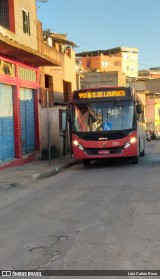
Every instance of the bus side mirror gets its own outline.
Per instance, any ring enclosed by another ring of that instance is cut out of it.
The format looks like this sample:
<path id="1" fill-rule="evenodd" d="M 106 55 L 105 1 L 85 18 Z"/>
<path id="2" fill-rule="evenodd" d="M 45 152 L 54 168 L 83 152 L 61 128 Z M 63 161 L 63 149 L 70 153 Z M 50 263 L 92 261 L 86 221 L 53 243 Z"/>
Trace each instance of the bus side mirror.
<path id="1" fill-rule="evenodd" d="M 138 114 L 142 114 L 143 111 L 142 106 L 141 104 L 137 104 L 136 107 L 137 112 Z"/>
<path id="2" fill-rule="evenodd" d="M 67 108 L 67 119 L 69 123 L 72 123 L 73 117 L 73 108 L 72 104 L 69 104 Z"/>

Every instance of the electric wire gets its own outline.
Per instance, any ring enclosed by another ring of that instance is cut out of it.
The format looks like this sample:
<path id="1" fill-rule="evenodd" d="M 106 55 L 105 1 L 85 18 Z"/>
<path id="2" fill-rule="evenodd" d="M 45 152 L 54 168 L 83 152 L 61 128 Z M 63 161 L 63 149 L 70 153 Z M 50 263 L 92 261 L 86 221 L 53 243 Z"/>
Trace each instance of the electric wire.
<path id="1" fill-rule="evenodd" d="M 155 60 L 160 59 L 160 57 L 155 57 L 151 58 L 152 57 L 148 58 L 147 58 L 139 60 L 138 65 L 142 65 L 146 67 L 146 66 L 150 68 L 152 67 L 152 66 L 148 64 L 144 64 L 140 63 L 140 61 L 153 60 Z M 32 38 L 37 40 L 37 37 L 31 32 L 30 31 L 30 35 Z M 15 20 L 15 24 L 21 28 L 23 28 L 22 24 L 20 24 L 16 21 Z M 79 42 L 88 46 L 92 47 L 94 47 L 90 45 L 81 41 L 76 39 Z M 23 36 L 19 34 L 20 36 L 19 35 L 20 40 L 24 41 L 22 40 L 24 40 L 24 36 Z M 42 39 L 38 38 L 39 43 L 43 43 L 43 41 L 44 43 L 43 38 Z M 132 74 L 137 73 L 137 71 L 133 72 L 132 70 Z M 64 1 L 62 4 L 67 2 L 68 1 Z M 57 32 L 53 31 L 53 33 L 57 33 Z M 52 29 L 49 28 L 51 31 L 52 33 Z M 56 57 L 57 59 L 58 54 L 58 52 Z M 76 57 L 76 53 L 75 51 L 75 55 Z M 60 4 L 59 9 L 61 6 Z M 58 34 L 59 33 L 61 32 L 58 32 Z M 142 70 L 144 70 L 143 68 Z M 60 78 L 59 80 L 61 80 Z"/>

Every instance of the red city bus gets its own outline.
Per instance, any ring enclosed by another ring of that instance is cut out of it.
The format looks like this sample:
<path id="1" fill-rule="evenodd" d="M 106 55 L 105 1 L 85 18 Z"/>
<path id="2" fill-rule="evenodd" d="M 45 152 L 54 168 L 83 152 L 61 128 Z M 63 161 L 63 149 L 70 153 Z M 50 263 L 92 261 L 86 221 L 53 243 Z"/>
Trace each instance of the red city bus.
<path id="1" fill-rule="evenodd" d="M 84 166 L 89 165 L 91 160 L 110 158 L 118 158 L 122 157 L 131 159 L 133 164 L 137 164 L 139 161 L 139 156 L 144 156 L 145 152 L 145 132 L 144 109 L 141 102 L 133 88 L 129 87 L 95 87 L 97 88 L 92 88 L 76 90 L 73 93 L 71 102 L 68 109 L 68 118 L 70 125 L 70 132 L 72 143 L 72 151 L 76 159 L 83 160 Z"/>

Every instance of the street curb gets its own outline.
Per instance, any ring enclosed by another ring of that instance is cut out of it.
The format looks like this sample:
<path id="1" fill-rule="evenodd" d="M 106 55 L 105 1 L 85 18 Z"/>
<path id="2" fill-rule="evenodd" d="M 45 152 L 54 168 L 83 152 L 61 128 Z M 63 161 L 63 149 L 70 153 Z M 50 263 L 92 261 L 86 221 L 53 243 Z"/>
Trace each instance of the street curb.
<path id="1" fill-rule="evenodd" d="M 66 169 L 75 165 L 78 163 L 78 159 L 77 161 L 72 162 L 64 164 L 64 165 L 57 167 L 55 167 L 55 168 L 51 170 L 40 174 L 36 174 L 32 175 L 32 177 L 34 180 L 46 178 L 51 176 L 56 175 L 65 169 Z"/>
<path id="2" fill-rule="evenodd" d="M 31 175 L 24 179 L 26 180 L 19 182 L 15 182 L 13 179 L 13 182 L 6 181 L 4 182 L 0 182 L 0 189 L 15 189 L 19 187 L 24 186 L 35 181 L 55 175 L 56 175 L 66 169 L 75 165 L 79 163 L 79 160 L 75 160 L 72 162 L 61 164 L 59 165 L 61 166 L 55 167 L 52 170 L 46 171 L 42 173 L 35 173 Z M 23 174 L 22 177 L 23 179 Z"/>

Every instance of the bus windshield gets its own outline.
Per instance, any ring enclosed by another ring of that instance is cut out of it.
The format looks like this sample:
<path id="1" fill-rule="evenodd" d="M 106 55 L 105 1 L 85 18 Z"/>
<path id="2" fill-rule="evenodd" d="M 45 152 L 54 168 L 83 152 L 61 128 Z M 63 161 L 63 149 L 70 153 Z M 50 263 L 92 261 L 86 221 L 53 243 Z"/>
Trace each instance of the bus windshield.
<path id="1" fill-rule="evenodd" d="M 83 132 L 112 131 L 122 131 L 127 129 L 131 129 L 133 127 L 133 123 L 134 107 L 133 101 L 119 101 L 118 99 L 114 101 L 102 102 L 93 102 L 79 103 L 75 104 L 75 109 L 73 125 L 73 131 Z"/>

